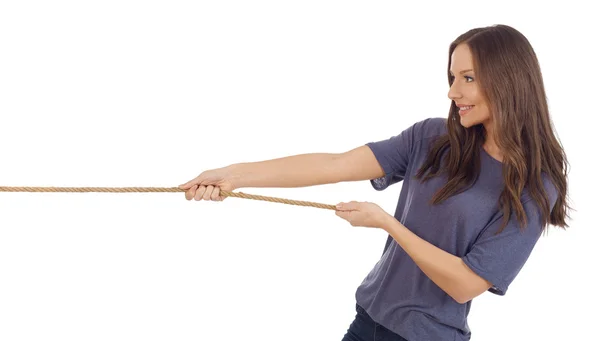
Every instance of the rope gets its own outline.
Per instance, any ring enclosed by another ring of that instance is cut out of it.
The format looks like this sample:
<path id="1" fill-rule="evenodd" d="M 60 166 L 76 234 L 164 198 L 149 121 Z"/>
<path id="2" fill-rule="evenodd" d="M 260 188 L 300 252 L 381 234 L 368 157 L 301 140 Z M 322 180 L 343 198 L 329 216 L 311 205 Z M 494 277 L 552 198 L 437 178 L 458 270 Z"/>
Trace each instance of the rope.
<path id="1" fill-rule="evenodd" d="M 177 187 L 169 187 L 165 188 L 155 187 L 4 187 L 0 186 L 0 192 L 113 192 L 120 193 L 143 192 L 185 192 L 185 190 Z M 325 209 L 336 210 L 335 205 L 330 205 L 306 201 L 291 200 L 287 199 L 257 195 L 248 194 L 240 192 L 232 192 L 221 190 L 220 195 L 224 197 L 234 197 L 272 202 L 300 206 L 307 206 Z"/>

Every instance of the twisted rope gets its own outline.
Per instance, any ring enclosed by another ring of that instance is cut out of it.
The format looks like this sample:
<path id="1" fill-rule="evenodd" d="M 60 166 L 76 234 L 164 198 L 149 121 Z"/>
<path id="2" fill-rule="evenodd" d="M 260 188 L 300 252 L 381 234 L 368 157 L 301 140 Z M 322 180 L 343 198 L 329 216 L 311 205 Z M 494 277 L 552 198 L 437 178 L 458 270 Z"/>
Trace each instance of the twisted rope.
<path id="1" fill-rule="evenodd" d="M 0 186 L 0 192 L 114 192 L 119 193 L 142 192 L 185 192 L 185 190 L 177 187 L 168 187 L 164 188 L 156 187 L 12 187 Z M 220 195 L 224 197 L 234 197 L 272 202 L 300 206 L 307 206 L 325 209 L 336 210 L 335 205 L 330 205 L 306 201 L 291 200 L 287 199 L 257 195 L 248 194 L 240 192 L 232 192 L 221 190 Z"/>

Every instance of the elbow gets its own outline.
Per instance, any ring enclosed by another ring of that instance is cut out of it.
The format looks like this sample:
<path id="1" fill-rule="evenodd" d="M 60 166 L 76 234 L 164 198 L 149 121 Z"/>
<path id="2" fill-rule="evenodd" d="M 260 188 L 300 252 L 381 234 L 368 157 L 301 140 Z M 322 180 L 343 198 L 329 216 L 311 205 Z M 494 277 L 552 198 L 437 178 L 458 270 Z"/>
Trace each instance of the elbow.
<path id="1" fill-rule="evenodd" d="M 474 297 L 462 291 L 458 291 L 449 295 L 455 301 L 460 304 L 465 304 L 473 299 Z"/>
<path id="2" fill-rule="evenodd" d="M 469 283 L 464 283 L 458 286 L 450 295 L 457 303 L 461 304 L 465 304 L 471 301 L 476 297 L 482 294 L 492 287 L 491 283 L 485 280 L 480 277 L 478 277 Z"/>
<path id="3" fill-rule="evenodd" d="M 462 304 L 469 302 L 475 298 L 488 290 L 493 286 L 491 282 L 477 274 L 462 262 L 463 267 L 466 271 L 459 281 L 457 283 L 453 291 L 450 295 L 457 303 Z"/>
<path id="4" fill-rule="evenodd" d="M 455 295 L 451 297 L 458 303 L 461 304 L 465 304 L 473 299 L 473 297 L 465 296 L 459 296 Z"/>

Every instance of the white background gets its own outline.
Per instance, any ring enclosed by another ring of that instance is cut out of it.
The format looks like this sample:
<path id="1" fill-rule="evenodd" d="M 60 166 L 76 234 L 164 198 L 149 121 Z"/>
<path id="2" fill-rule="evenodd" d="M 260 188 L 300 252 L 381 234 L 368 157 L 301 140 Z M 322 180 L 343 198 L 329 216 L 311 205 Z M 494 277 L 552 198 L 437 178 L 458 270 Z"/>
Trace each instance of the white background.
<path id="1" fill-rule="evenodd" d="M 540 59 L 552 116 L 571 163 L 570 194 L 575 211 L 568 232 L 554 228 L 542 240 L 504 298 L 487 293 L 475 299 L 469 319 L 474 340 L 597 340 L 598 221 L 592 207 L 597 201 L 597 135 L 599 60 L 597 34 L 600 29 L 591 6 L 569 0 L 569 7 L 523 2 L 457 2 L 431 3 L 331 1 L 2 1 L 0 7 L 0 186 L 86 186 L 119 187 L 142 186 L 174 187 L 210 168 L 312 152 L 343 152 L 368 142 L 390 138 L 420 119 L 446 116 L 450 105 L 446 75 L 449 42 L 470 28 L 500 23 L 514 26 L 528 37 Z M 353 227 L 329 210 L 234 198 L 222 202 L 186 201 L 183 193 L 0 193 L 0 340 L 340 340 L 354 317 L 354 291 L 382 253 L 386 235 L 382 230 Z M 367 181 L 303 188 L 243 188 L 242 192 L 332 204 L 353 200 L 375 202 L 393 214 L 401 183 L 377 193 Z"/>

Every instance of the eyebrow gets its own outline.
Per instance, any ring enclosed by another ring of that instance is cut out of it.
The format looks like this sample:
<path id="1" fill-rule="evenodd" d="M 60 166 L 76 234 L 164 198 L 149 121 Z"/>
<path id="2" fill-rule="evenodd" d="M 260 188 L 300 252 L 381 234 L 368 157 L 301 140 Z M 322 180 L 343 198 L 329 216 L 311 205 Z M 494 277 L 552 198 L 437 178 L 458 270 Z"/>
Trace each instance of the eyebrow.
<path id="1" fill-rule="evenodd" d="M 458 73 L 462 74 L 470 71 L 473 71 L 473 69 L 468 69 L 466 70 L 461 71 Z M 453 71 L 449 70 L 450 73 L 453 73 L 451 72 Z"/>

